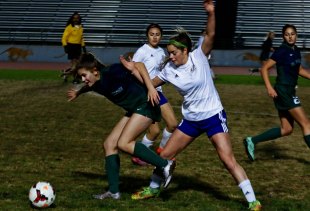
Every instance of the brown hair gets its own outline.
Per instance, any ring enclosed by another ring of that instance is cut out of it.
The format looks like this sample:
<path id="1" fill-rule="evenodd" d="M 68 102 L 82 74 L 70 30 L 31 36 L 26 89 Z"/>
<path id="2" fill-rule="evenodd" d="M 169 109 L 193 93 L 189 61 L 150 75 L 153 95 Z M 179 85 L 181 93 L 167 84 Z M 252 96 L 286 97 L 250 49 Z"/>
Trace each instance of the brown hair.
<path id="1" fill-rule="evenodd" d="M 282 31 L 282 36 L 283 38 L 286 30 L 286 29 L 291 28 L 297 33 L 297 30 L 295 26 L 291 24 L 287 24 L 283 26 Z"/>
<path id="2" fill-rule="evenodd" d="M 81 55 L 74 69 L 77 71 L 82 68 L 84 68 L 88 70 L 93 70 L 93 68 L 95 68 L 99 70 L 103 67 L 105 67 L 105 65 L 98 60 L 92 53 L 88 52 L 81 54 Z"/>
<path id="3" fill-rule="evenodd" d="M 187 31 L 182 27 L 178 27 L 174 30 L 178 33 L 169 38 L 168 45 L 173 45 L 177 48 L 183 51 L 186 47 L 188 51 L 186 52 L 191 52 L 192 48 L 192 42 L 190 37 Z M 169 55 L 165 58 L 165 59 L 161 65 L 161 68 L 162 70 L 169 61 L 170 60 Z"/>
<path id="4" fill-rule="evenodd" d="M 160 30 L 161 36 L 163 35 L 163 31 L 159 24 L 155 23 L 150 23 L 147 28 L 146 31 L 146 36 L 148 36 L 148 34 L 150 30 L 150 29 L 154 28 L 158 28 Z"/>

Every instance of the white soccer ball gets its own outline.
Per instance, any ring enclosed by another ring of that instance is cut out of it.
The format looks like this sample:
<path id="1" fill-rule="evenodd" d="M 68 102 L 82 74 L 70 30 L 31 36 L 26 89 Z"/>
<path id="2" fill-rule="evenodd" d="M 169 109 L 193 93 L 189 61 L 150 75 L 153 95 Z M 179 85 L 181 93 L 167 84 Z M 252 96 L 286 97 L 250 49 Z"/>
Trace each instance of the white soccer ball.
<path id="1" fill-rule="evenodd" d="M 31 187 L 29 193 L 29 199 L 33 206 L 40 208 L 45 208 L 50 206 L 55 201 L 56 195 L 54 188 L 52 187 L 50 183 L 46 182 L 38 182 Z"/>

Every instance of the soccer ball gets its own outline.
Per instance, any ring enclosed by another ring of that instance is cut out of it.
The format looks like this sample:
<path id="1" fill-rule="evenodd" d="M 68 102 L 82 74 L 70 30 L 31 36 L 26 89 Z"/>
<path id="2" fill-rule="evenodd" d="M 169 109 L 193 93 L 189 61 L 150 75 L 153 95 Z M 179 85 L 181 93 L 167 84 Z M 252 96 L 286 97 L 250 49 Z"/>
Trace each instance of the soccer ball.
<path id="1" fill-rule="evenodd" d="M 45 208 L 50 206 L 54 201 L 56 197 L 56 195 L 55 191 L 49 182 L 38 182 L 31 187 L 29 193 L 29 199 L 33 206 L 40 208 Z"/>

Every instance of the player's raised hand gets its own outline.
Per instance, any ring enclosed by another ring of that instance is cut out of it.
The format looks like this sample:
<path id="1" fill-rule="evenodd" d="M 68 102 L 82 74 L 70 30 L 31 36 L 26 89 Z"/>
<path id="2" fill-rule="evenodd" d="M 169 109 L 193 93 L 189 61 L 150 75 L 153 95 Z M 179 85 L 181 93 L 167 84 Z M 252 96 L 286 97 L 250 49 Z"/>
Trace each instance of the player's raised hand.
<path id="1" fill-rule="evenodd" d="M 133 71 L 135 69 L 134 64 L 134 62 L 130 60 L 131 61 L 126 60 L 124 56 L 121 55 L 120 57 L 120 61 L 128 70 Z"/>
<path id="2" fill-rule="evenodd" d="M 216 11 L 215 10 L 213 0 L 204 0 L 204 7 L 205 9 L 208 13 Z"/>

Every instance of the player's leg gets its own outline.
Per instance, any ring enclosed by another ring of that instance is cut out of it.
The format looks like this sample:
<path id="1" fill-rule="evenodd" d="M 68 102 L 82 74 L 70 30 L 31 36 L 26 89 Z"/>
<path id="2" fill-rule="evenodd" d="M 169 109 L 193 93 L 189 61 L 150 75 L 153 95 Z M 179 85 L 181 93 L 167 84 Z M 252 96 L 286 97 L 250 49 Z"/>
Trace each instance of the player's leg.
<path id="1" fill-rule="evenodd" d="M 141 143 L 150 148 L 152 147 L 156 139 L 159 135 L 160 133 L 160 129 L 158 123 L 157 123 L 150 125 L 150 126 L 143 138 L 141 142 Z M 132 157 L 132 162 L 135 164 L 143 166 L 148 164 L 147 163 L 136 157 Z M 159 103 L 160 107 L 168 102 L 164 95 L 163 96 L 162 92 L 158 91 L 158 93 L 160 97 L 160 101 Z M 162 110 L 161 111 L 162 113 Z"/>
<path id="2" fill-rule="evenodd" d="M 239 183 L 247 178 L 246 174 L 240 165 L 236 162 L 232 149 L 230 140 L 229 135 L 230 134 L 222 132 L 214 135 L 210 138 L 214 146 L 217 151 L 219 157 L 224 164 L 227 169 L 232 175 L 236 182 Z"/>
<path id="3" fill-rule="evenodd" d="M 145 145 L 146 147 L 151 148 L 152 148 L 154 142 L 160 133 L 160 130 L 158 122 L 154 122 L 156 123 L 151 124 L 148 129 L 147 132 L 142 139 L 141 143 Z M 131 159 L 134 164 L 142 166 L 148 165 L 148 163 L 144 161 L 137 157 L 134 157 L 134 155 Z"/>
<path id="4" fill-rule="evenodd" d="M 246 137 L 243 142 L 248 156 L 251 161 L 255 161 L 255 145 L 261 142 L 263 142 L 276 139 L 281 137 L 284 136 L 290 135 L 292 133 L 294 126 L 294 118 L 286 111 L 280 111 L 278 112 L 280 120 L 281 126 L 282 127 L 277 127 L 269 129 L 258 135 L 250 137 Z"/>
<path id="5" fill-rule="evenodd" d="M 223 163 L 226 168 L 230 173 L 242 191 L 245 197 L 249 204 L 249 208 L 253 210 L 255 209 L 260 210 L 261 208 L 260 202 L 256 200 L 255 194 L 249 179 L 248 178 L 244 170 L 237 162 L 234 156 L 232 149 L 230 138 L 228 133 L 222 132 L 223 133 L 218 133 L 212 136 L 210 139 L 215 147 L 217 151 L 219 157 Z"/>
<path id="6" fill-rule="evenodd" d="M 169 102 L 168 102 L 160 106 L 161 110 L 162 117 L 166 125 L 165 129 L 163 131 L 162 138 L 160 142 L 159 149 L 160 149 L 159 152 L 163 149 L 170 137 L 173 132 L 176 128 L 178 123 L 174 112 Z"/>
<path id="7" fill-rule="evenodd" d="M 170 138 L 166 144 L 164 148 L 160 154 L 161 157 L 166 159 L 170 159 L 174 158 L 177 154 L 184 150 L 195 138 L 188 135 L 183 132 L 179 129 L 177 128 L 172 134 Z"/>
<path id="8" fill-rule="evenodd" d="M 176 129 L 171 136 L 169 140 L 161 153 L 162 158 L 170 159 L 174 157 L 191 143 L 194 139 L 194 138 L 187 135 L 180 130 Z M 142 190 L 132 194 L 131 198 L 134 200 L 139 200 L 146 199 L 159 196 L 160 192 L 160 188 L 163 181 L 162 176 L 158 174 L 158 173 L 155 168 L 151 177 L 151 181 L 149 187 L 144 187 Z"/>
<path id="9" fill-rule="evenodd" d="M 66 82 L 67 82 L 70 75 L 72 75 L 72 69 L 74 61 L 73 60 L 77 59 L 76 54 L 76 49 L 74 45 L 70 43 L 68 43 L 67 46 L 67 59 L 69 60 L 70 66 L 69 68 L 63 70 L 63 74 L 62 75 L 65 83 Z"/>
<path id="10" fill-rule="evenodd" d="M 160 97 L 160 103 L 161 115 L 166 124 L 166 128 L 163 131 L 162 138 L 159 146 L 156 150 L 157 154 L 161 154 L 160 153 L 171 135 L 174 130 L 177 126 L 177 121 L 173 110 L 167 99 L 163 94 L 162 92 L 158 91 L 158 93 Z M 160 129 L 158 123 L 155 123 L 150 126 L 147 132 L 144 136 L 142 140 L 142 143 L 148 147 L 152 147 L 156 139 L 159 135 L 160 133 Z M 132 160 L 133 163 L 139 165 L 146 165 L 147 163 L 139 159 L 140 158 L 133 157 Z"/>
<path id="11" fill-rule="evenodd" d="M 114 127 L 108 136 L 104 141 L 103 144 L 103 148 L 105 152 L 105 170 L 107 174 L 107 177 L 109 186 L 109 190 L 106 192 L 102 194 L 94 195 L 94 198 L 99 199 L 107 199 L 105 198 L 119 199 L 120 197 L 119 182 L 119 178 L 120 160 L 117 147 L 117 143 L 120 136 L 121 132 L 128 121 L 129 117 L 124 116 Z"/>
<path id="12" fill-rule="evenodd" d="M 76 66 L 78 62 L 78 58 L 80 57 L 77 57 L 71 60 L 71 73 L 73 77 L 73 81 L 71 81 L 75 84 L 81 83 L 80 82 L 79 76 L 76 70 L 75 69 Z"/>
<path id="13" fill-rule="evenodd" d="M 162 117 L 166 124 L 166 126 L 163 132 L 159 147 L 156 150 L 157 153 L 160 154 L 171 135 L 177 126 L 177 120 L 175 116 L 174 112 L 171 106 L 166 99 L 165 97 L 165 103 L 160 106 L 161 112 Z M 155 123 L 150 126 L 146 135 L 142 138 L 142 143 L 148 147 L 151 147 L 158 136 L 160 132 L 160 129 L 158 123 Z M 140 158 L 133 157 L 132 159 L 133 163 L 140 165 L 146 165 L 147 163 L 139 159 Z M 163 97 L 161 97 L 162 101 Z"/>
<path id="14" fill-rule="evenodd" d="M 304 137 L 304 139 L 308 147 L 310 148 L 310 121 L 307 116 L 303 108 L 301 106 L 290 110 L 289 111 L 292 116 L 299 125 L 301 127 Z"/>
<path id="15" fill-rule="evenodd" d="M 159 135 L 160 133 L 159 123 L 158 122 L 154 122 L 156 123 L 151 124 L 148 129 L 147 132 L 143 138 L 142 141 L 143 144 L 150 148 L 153 146 L 154 142 Z"/>
<path id="16" fill-rule="evenodd" d="M 119 138 L 118 143 L 118 148 L 147 162 L 153 165 L 162 169 L 169 166 L 170 164 L 171 166 L 173 162 L 169 162 L 168 160 L 164 159 L 159 156 L 153 151 L 144 145 L 140 143 L 136 143 L 135 141 L 137 137 L 149 127 L 149 126 L 153 121 L 153 120 L 145 116 L 138 114 L 134 113 L 130 118 L 123 129 Z"/>

